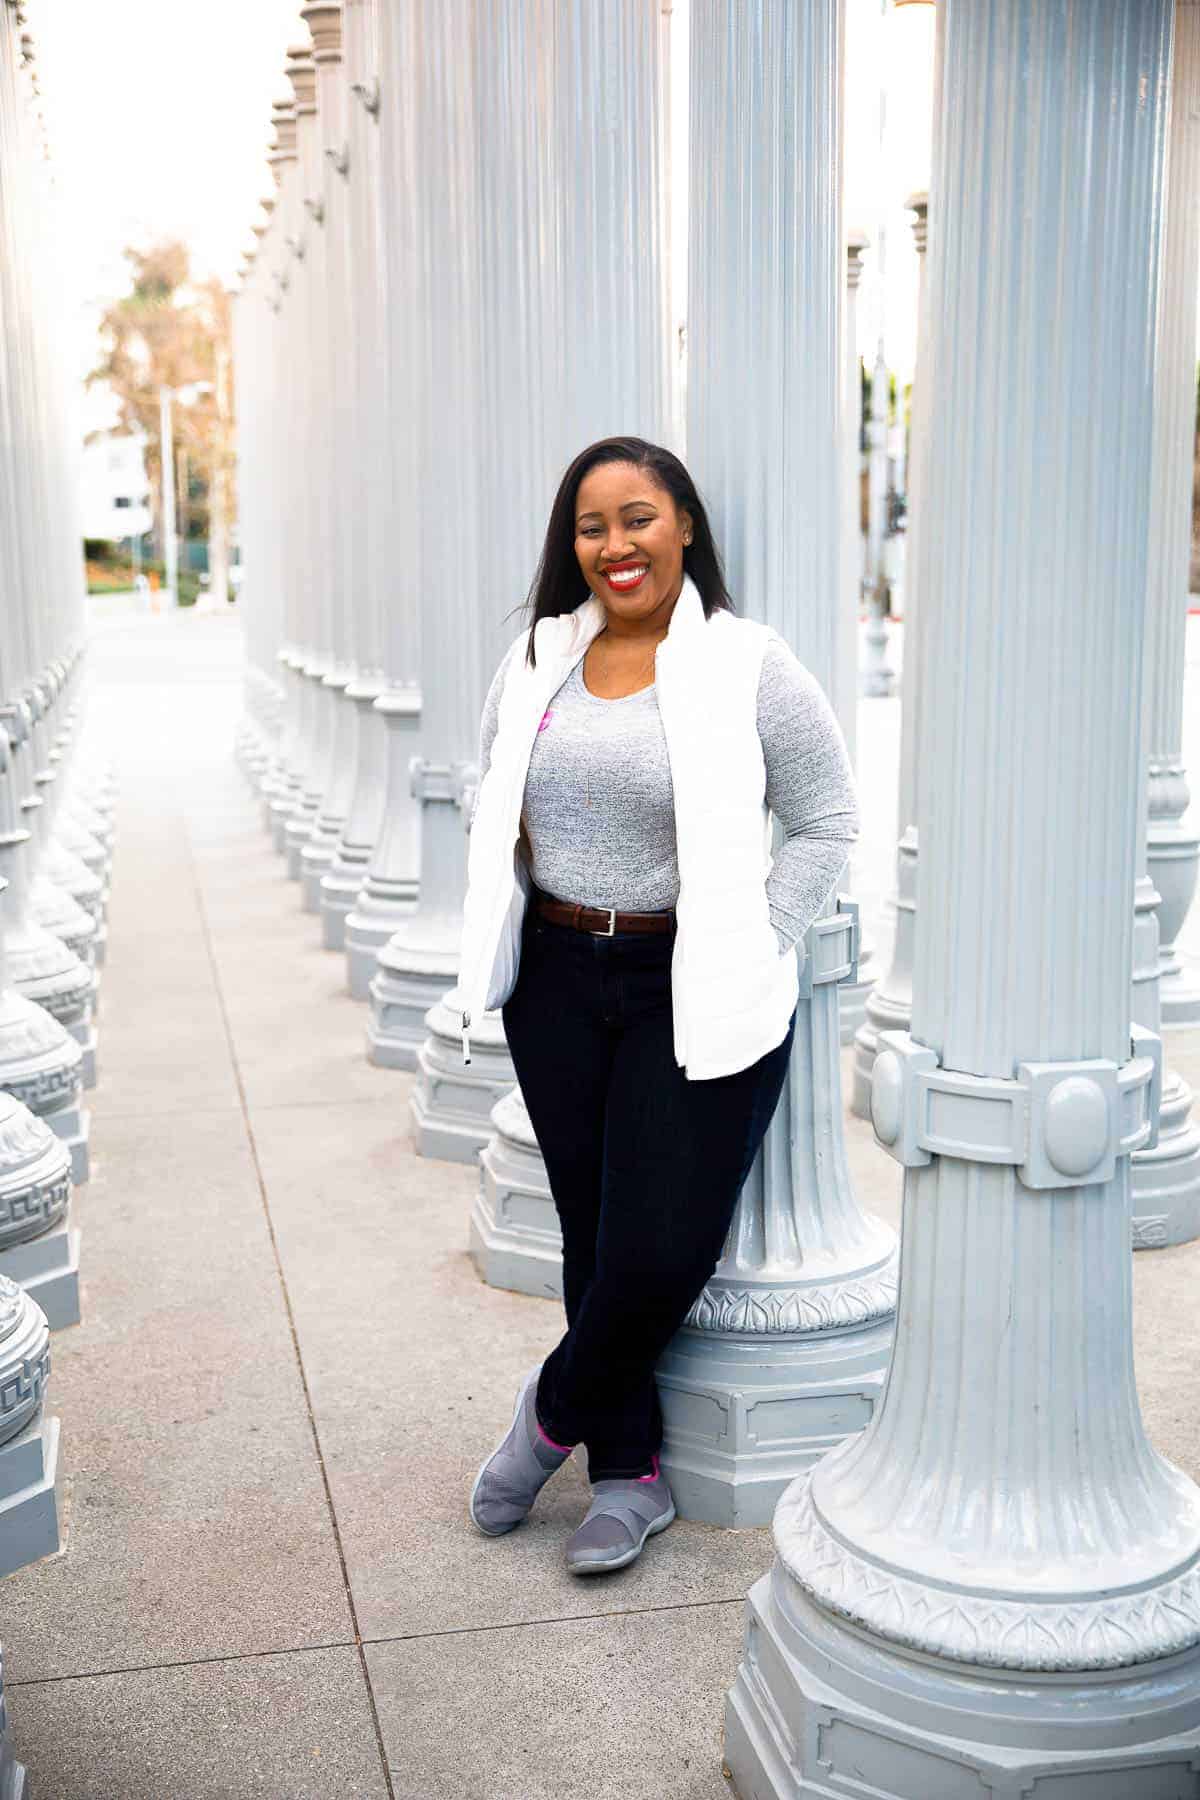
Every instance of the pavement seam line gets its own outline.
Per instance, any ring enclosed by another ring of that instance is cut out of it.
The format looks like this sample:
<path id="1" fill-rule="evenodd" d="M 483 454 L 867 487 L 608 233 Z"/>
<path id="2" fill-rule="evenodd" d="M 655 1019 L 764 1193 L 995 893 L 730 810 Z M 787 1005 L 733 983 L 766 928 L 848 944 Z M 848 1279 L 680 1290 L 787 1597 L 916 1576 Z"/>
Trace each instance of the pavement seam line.
<path id="1" fill-rule="evenodd" d="M 498 1631 L 527 1629 L 552 1624 L 585 1624 L 615 1618 L 655 1616 L 659 1614 L 744 1605 L 745 1594 L 644 1607 L 617 1607 L 592 1612 L 524 1618 L 424 1632 L 406 1632 L 299 1645 L 286 1645 L 256 1650 L 235 1651 L 163 1661 L 60 1673 L 6 1680 L 5 1690 L 75 1681 L 91 1680 L 290 1656 L 301 1656 L 333 1650 L 384 1647 L 397 1643 L 416 1642 L 468 1635 L 482 1635 Z"/>
<path id="2" fill-rule="evenodd" d="M 226 1664 L 277 1657 L 312 1654 L 332 1650 L 356 1648 L 355 1639 L 347 1639 L 314 1644 L 232 1652 L 132 1665 L 123 1665 L 93 1670 L 68 1671 L 64 1673 L 5 1680 L 5 1693 L 20 1687 L 30 1687 L 68 1682 L 157 1673 L 170 1670 Z"/>
<path id="3" fill-rule="evenodd" d="M 464 1635 L 481 1635 L 497 1631 L 526 1629 L 544 1625 L 588 1623 L 615 1618 L 656 1616 L 665 1613 L 700 1610 L 712 1607 L 744 1606 L 747 1594 L 643 1607 L 617 1607 L 600 1611 L 491 1622 L 483 1624 L 447 1628 L 440 1631 L 400 1633 L 368 1638 L 363 1641 L 372 1647 Z"/>
<path id="4" fill-rule="evenodd" d="M 350 1580 L 347 1561 L 300 1344 L 293 1307 L 283 1266 L 236 1046 L 233 1035 L 190 826 L 185 816 L 185 839 L 203 935 L 235 1081 L 243 1123 L 279 1283 L 295 1359 L 343 1582 L 343 1587 L 369 1707 L 388 1800 L 397 1799 Z"/>

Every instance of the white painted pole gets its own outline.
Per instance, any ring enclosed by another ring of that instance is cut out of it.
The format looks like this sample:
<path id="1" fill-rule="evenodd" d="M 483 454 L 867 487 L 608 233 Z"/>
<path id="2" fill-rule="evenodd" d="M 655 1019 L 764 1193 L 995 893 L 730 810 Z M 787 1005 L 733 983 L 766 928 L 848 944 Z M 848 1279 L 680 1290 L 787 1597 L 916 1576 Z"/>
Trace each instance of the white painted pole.
<path id="1" fill-rule="evenodd" d="M 383 682 L 373 704 L 383 736 L 383 806 L 364 880 L 343 927 L 350 995 L 367 1001 L 380 952 L 400 923 L 413 915 L 418 890 L 422 809 L 413 788 L 411 768 L 422 744 L 420 529 L 421 462 L 418 435 L 418 412 L 423 364 L 418 329 L 420 291 L 418 133 L 416 106 L 417 13 L 413 4 L 383 4 L 376 7 L 378 90 L 367 89 L 378 123 L 379 202 L 376 221 L 381 355 L 375 374 L 379 468 L 377 557 Z"/>
<path id="2" fill-rule="evenodd" d="M 880 1030 L 907 1030 L 911 1017 L 918 850 L 916 831 L 916 745 L 921 706 L 920 613 L 923 527 L 922 460 L 926 452 L 928 412 L 927 327 L 925 308 L 928 195 L 923 193 L 911 196 L 907 205 L 914 214 L 913 227 L 919 261 L 917 342 L 911 405 L 904 640 L 905 650 L 901 703 L 898 808 L 900 835 L 896 855 L 896 885 L 892 898 L 895 926 L 891 961 L 887 972 L 866 1001 L 864 1017 L 855 1034 L 851 1109 L 859 1117 L 869 1117 L 871 1076 Z"/>
<path id="3" fill-rule="evenodd" d="M 347 344 L 349 381 L 354 403 L 349 436 L 354 495 L 351 500 L 353 672 L 345 694 L 355 713 L 352 778 L 346 820 L 320 892 L 323 942 L 328 949 L 345 950 L 347 916 L 357 905 L 382 825 L 385 801 L 386 729 L 376 703 L 384 691 L 383 610 L 388 587 L 389 448 L 384 295 L 380 227 L 380 51 L 377 0 L 348 0 L 343 8 L 344 48 L 348 93 L 347 145 L 350 213 L 349 269 L 353 310 Z"/>
<path id="4" fill-rule="evenodd" d="M 869 242 L 862 232 L 850 232 L 847 237 L 846 284 L 844 294 L 844 342 L 845 386 L 843 432 L 844 473 L 842 498 L 845 516 L 842 567 L 843 602 L 839 620 L 837 648 L 829 691 L 853 766 L 858 770 L 857 717 L 859 694 L 859 615 L 862 597 L 863 545 L 860 480 L 861 381 L 857 344 L 857 305 L 863 253 Z M 867 1000 L 879 977 L 875 947 L 862 930 L 859 939 L 857 970 L 838 985 L 840 1043 L 849 1044 L 863 1021 Z M 852 854 L 850 870 L 844 885 L 851 894 L 858 891 L 862 845 Z"/>
<path id="5" fill-rule="evenodd" d="M 939 11 L 943 90 L 930 195 L 929 338 L 931 358 L 917 815 L 921 850 L 912 1032 L 885 1034 L 872 1081 L 875 1134 L 905 1166 L 904 1232 L 896 1349 L 883 1402 L 871 1425 L 790 1487 L 775 1515 L 776 1566 L 750 1593 L 746 1649 L 727 1711 L 725 1754 L 740 1792 L 760 1797 L 861 1789 L 887 1800 L 980 1793 L 1146 1800 L 1193 1784 L 1200 1702 L 1200 1491 L 1149 1446 L 1140 1417 L 1132 1366 L 1128 1156 L 1154 1133 L 1159 1044 L 1129 1022 L 1157 279 L 1171 18 L 1170 0 L 967 0 Z"/>
<path id="6" fill-rule="evenodd" d="M 688 385 L 688 460 L 711 512 L 735 597 L 749 614 L 774 626 L 826 688 L 835 680 L 845 594 L 842 576 L 845 373 L 842 342 L 845 247 L 841 222 L 840 165 L 843 16 L 839 0 L 818 0 L 803 9 L 780 9 L 767 0 L 693 0 L 691 23 L 693 115 L 707 123 L 693 138 L 693 191 L 706 184 L 714 200 L 694 210 L 689 275 L 691 368 L 704 374 Z M 883 1380 L 889 1353 L 896 1278 L 894 1233 L 860 1210 L 851 1185 L 843 1141 L 837 982 L 854 968 L 855 914 L 830 894 L 827 914 L 808 932 L 791 1067 L 780 1106 L 740 1200 L 720 1265 L 658 1366 L 665 1430 L 662 1462 L 683 1515 L 733 1526 L 765 1522 L 788 1481 L 833 1442 L 866 1424 Z"/>
<path id="7" fill-rule="evenodd" d="M 1160 932 L 1177 935 L 1195 879 L 1200 837 L 1182 822 L 1179 787 L 1187 791 L 1180 749 L 1191 516 L 1197 298 L 1200 245 L 1200 0 L 1176 0 L 1171 104 L 1156 371 L 1142 742 L 1148 776 L 1140 826 L 1132 1015 L 1136 1022 L 1154 1031 L 1200 1019 L 1200 989 L 1192 995 L 1172 941 L 1163 947 Z M 1194 1091 L 1176 1068 L 1165 1064 L 1172 1037 L 1166 1036 L 1156 1145 L 1135 1153 L 1131 1163 L 1134 1249 L 1159 1248 L 1200 1238 L 1200 1124 L 1192 1117 Z M 1155 882 L 1161 878 L 1171 899 L 1165 904 Z"/>
<path id="8" fill-rule="evenodd" d="M 1200 1025 L 1200 982 L 1180 961 L 1176 943 L 1195 895 L 1200 858 L 1200 831 L 1194 810 L 1188 814 L 1190 792 L 1182 754 L 1183 686 L 1191 531 L 1196 388 L 1198 280 L 1200 273 L 1200 5 L 1195 0 L 1177 0 L 1167 216 L 1164 255 L 1160 355 L 1156 378 L 1155 496 L 1157 513 L 1151 548 L 1148 636 L 1149 871 L 1158 894 L 1161 1017 L 1165 1031 Z"/>

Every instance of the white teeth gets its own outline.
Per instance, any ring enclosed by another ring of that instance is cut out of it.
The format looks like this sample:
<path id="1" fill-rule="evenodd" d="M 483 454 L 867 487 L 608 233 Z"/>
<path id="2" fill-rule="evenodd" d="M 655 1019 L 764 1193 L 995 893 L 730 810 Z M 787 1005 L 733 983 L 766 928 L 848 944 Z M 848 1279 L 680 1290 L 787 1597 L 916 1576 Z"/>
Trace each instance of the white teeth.
<path id="1" fill-rule="evenodd" d="M 630 571 L 614 571 L 606 572 L 606 577 L 611 585 L 626 586 L 634 585 L 647 571 L 644 567 Z"/>

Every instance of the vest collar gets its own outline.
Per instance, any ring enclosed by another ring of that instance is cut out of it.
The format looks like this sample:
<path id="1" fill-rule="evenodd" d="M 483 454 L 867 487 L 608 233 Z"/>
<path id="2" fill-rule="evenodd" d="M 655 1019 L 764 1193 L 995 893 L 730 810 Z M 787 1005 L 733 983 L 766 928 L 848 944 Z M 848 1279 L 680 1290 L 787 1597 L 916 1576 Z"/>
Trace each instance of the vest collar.
<path id="1" fill-rule="evenodd" d="M 542 620 L 535 630 L 535 645 L 539 666 L 543 657 L 578 661 L 604 627 L 606 615 L 602 602 L 592 594 L 570 613 Z M 678 645 L 686 645 L 707 622 L 699 590 L 690 576 L 685 573 L 680 594 L 672 612 L 663 646 L 673 649 Z"/>

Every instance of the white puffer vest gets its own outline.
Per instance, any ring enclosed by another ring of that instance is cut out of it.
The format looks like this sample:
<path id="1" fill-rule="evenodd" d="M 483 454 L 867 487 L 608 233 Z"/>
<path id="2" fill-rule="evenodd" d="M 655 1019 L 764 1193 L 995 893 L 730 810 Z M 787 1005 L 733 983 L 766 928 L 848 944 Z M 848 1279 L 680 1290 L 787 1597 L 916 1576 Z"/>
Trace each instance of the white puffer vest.
<path id="1" fill-rule="evenodd" d="M 671 973 L 675 1060 L 691 1080 L 711 1079 L 744 1069 L 783 1041 L 798 995 L 798 962 L 793 950 L 780 954 L 765 889 L 770 863 L 763 754 L 757 730 L 757 695 L 767 628 L 720 610 L 707 619 L 696 584 L 686 575 L 665 638 L 656 651 L 656 689 L 672 776 L 680 885 Z M 505 1001 L 515 988 L 529 877 L 517 847 L 527 768 L 539 723 L 551 699 L 605 623 L 603 604 L 591 596 L 572 613 L 540 621 L 535 631 L 536 668 L 514 654 L 504 685 L 488 771 L 480 786 L 471 833 L 458 991 L 463 1014 L 464 1057 L 469 1060 L 470 1023 Z"/>

